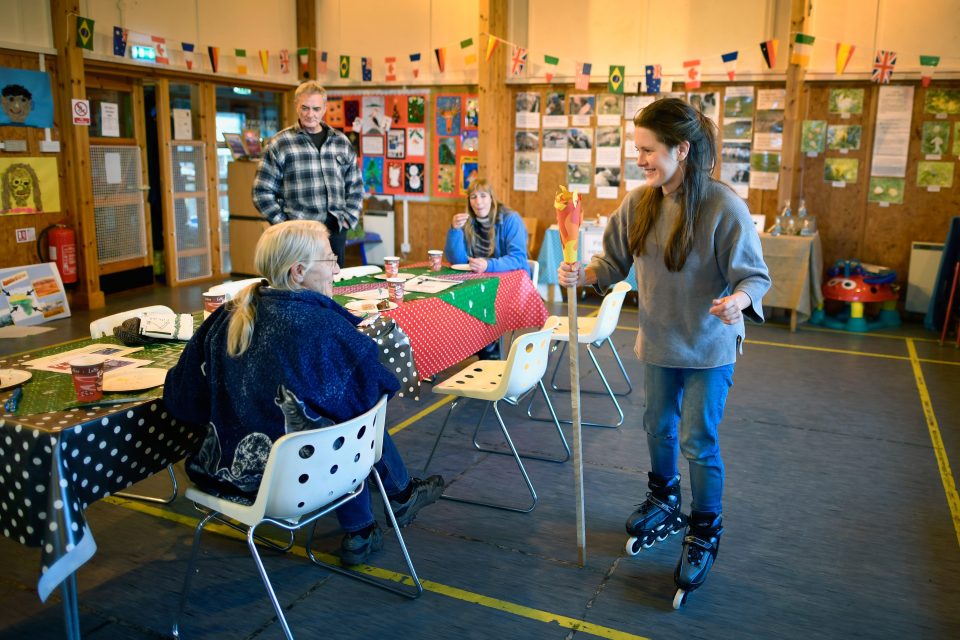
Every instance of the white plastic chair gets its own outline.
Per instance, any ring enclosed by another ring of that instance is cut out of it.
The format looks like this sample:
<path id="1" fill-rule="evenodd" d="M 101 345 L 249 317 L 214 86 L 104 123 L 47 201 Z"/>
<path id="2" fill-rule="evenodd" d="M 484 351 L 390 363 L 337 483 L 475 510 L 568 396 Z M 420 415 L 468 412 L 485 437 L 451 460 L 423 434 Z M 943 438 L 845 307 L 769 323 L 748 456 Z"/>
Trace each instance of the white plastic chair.
<path id="1" fill-rule="evenodd" d="M 570 458 L 570 450 L 542 381 L 549 359 L 550 336 L 556 326 L 549 321 L 543 329 L 519 337 L 512 343 L 507 361 L 479 361 L 469 365 L 445 381 L 433 387 L 434 393 L 452 395 L 486 401 L 487 403 L 474 431 L 473 444 L 477 450 L 504 455 L 513 455 L 532 499 L 528 507 L 516 507 L 504 504 L 443 495 L 446 499 L 524 513 L 531 512 L 539 500 L 520 458 L 526 458 L 562 463 Z M 498 408 L 498 403 L 501 399 L 513 405 L 538 386 L 554 418 L 554 423 L 565 452 L 563 458 L 552 458 L 529 454 L 520 454 L 515 447 Z M 477 434 L 491 404 L 510 452 L 482 448 L 477 441 Z M 452 413 L 459 401 L 454 401 L 450 408 L 424 467 L 425 475 Z"/>
<path id="2" fill-rule="evenodd" d="M 225 301 L 233 299 L 243 289 L 255 283 L 259 283 L 263 281 L 263 277 L 257 277 L 234 281 L 229 281 L 211 287 L 206 293 L 225 296 Z"/>
<path id="3" fill-rule="evenodd" d="M 106 336 L 112 337 L 114 328 L 119 326 L 126 320 L 137 317 L 142 317 L 147 313 L 165 313 L 174 314 L 173 310 L 166 306 L 160 305 L 153 305 L 114 314 L 91 322 L 90 327 L 91 338 L 98 339 Z M 118 492 L 113 495 L 118 497 L 162 504 L 171 504 L 177 497 L 179 488 L 173 465 L 167 465 L 167 470 L 171 483 L 171 493 L 168 497 L 164 498 L 126 492 Z"/>
<path id="4" fill-rule="evenodd" d="M 363 489 L 365 479 L 372 475 L 386 507 L 385 511 L 396 534 L 415 588 L 413 592 L 401 589 L 363 574 L 321 561 L 312 551 L 312 528 L 305 548 L 311 562 L 336 572 L 411 598 L 419 597 L 423 589 L 412 563 L 381 479 L 374 466 L 381 456 L 387 396 L 383 396 L 375 406 L 362 415 L 337 425 L 286 434 L 274 442 L 268 457 L 257 497 L 252 504 L 243 504 L 211 495 L 195 487 L 185 493 L 205 514 L 196 527 L 193 546 L 173 632 L 174 637 L 179 637 L 179 628 L 200 547 L 201 533 L 212 519 L 245 533 L 248 546 L 286 637 L 294 638 L 257 549 L 256 540 L 264 541 L 255 532 L 265 523 L 283 529 L 291 535 L 358 496 Z M 275 544 L 268 545 L 279 550 L 289 549 Z"/>
<path id="5" fill-rule="evenodd" d="M 529 268 L 531 276 L 531 280 L 535 289 L 539 285 L 539 262 L 535 260 L 529 259 L 527 261 Z"/>
<path id="6" fill-rule="evenodd" d="M 90 323 L 90 330 L 91 338 L 96 339 L 107 336 L 108 337 L 113 337 L 113 328 L 120 326 L 125 320 L 136 317 L 142 317 L 147 313 L 167 313 L 172 314 L 175 312 L 170 308 L 163 305 L 154 305 L 125 311 L 95 320 Z"/>
<path id="7" fill-rule="evenodd" d="M 581 393 L 607 395 L 612 401 L 620 419 L 615 424 L 581 421 L 581 425 L 611 428 L 618 428 L 624 422 L 624 414 L 616 397 L 632 394 L 633 386 L 611 337 L 616 328 L 626 293 L 632 289 L 631 285 L 625 281 L 616 284 L 610 293 L 605 296 L 597 316 L 578 318 L 578 343 L 587 345 L 586 351 L 593 363 L 603 384 L 605 391 L 598 391 L 581 389 Z M 614 393 L 593 351 L 604 344 L 608 344 L 627 385 L 627 391 Z M 570 391 L 556 385 L 558 370 L 569 341 L 569 325 L 566 317 L 551 316 L 548 321 L 556 319 L 557 326 L 553 333 L 552 339 L 563 344 L 551 378 L 551 388 L 558 391 Z M 536 420 L 550 421 L 546 418 L 535 418 L 532 414 L 533 397 L 527 410 L 529 416 Z M 569 419 L 560 422 L 570 423 Z"/>
<path id="8" fill-rule="evenodd" d="M 338 282 L 340 281 L 367 275 L 372 275 L 383 272 L 379 266 L 373 265 L 363 265 L 359 266 L 341 268 L 338 274 L 334 275 L 334 282 Z"/>

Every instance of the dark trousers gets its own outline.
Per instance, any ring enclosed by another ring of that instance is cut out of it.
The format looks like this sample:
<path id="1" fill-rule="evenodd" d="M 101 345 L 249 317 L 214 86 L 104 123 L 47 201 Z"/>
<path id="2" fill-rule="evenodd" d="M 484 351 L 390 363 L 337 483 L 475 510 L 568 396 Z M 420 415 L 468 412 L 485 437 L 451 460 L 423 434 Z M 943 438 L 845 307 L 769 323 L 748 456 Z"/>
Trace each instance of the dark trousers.
<path id="1" fill-rule="evenodd" d="M 347 230 L 339 228 L 339 222 L 334 216 L 328 215 L 325 225 L 328 229 L 330 233 L 329 240 L 331 248 L 336 255 L 338 264 L 342 269 L 345 265 L 345 245 L 347 238 Z"/>

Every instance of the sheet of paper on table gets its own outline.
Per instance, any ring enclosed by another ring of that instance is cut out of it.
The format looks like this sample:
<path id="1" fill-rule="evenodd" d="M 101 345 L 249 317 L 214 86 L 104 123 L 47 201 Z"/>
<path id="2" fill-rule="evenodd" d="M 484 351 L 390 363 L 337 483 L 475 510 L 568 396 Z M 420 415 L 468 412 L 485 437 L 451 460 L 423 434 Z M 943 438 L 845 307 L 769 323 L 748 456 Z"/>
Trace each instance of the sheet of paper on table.
<path id="1" fill-rule="evenodd" d="M 361 300 L 375 300 L 384 299 L 388 297 L 387 289 L 383 288 L 376 288 L 376 289 L 344 294 L 348 297 Z"/>
<path id="2" fill-rule="evenodd" d="M 405 291 L 409 292 L 424 293 L 432 294 L 441 292 L 453 286 L 460 284 L 460 281 L 445 280 L 437 278 L 421 277 L 408 281 L 405 285 Z"/>
<path id="3" fill-rule="evenodd" d="M 23 362 L 22 364 L 32 369 L 55 372 L 70 373 L 69 361 L 81 355 L 101 355 L 116 359 L 141 350 L 143 347 L 127 347 L 115 344 L 95 343 L 83 347 L 52 355 Z M 149 361 L 138 361 L 148 363 Z"/>

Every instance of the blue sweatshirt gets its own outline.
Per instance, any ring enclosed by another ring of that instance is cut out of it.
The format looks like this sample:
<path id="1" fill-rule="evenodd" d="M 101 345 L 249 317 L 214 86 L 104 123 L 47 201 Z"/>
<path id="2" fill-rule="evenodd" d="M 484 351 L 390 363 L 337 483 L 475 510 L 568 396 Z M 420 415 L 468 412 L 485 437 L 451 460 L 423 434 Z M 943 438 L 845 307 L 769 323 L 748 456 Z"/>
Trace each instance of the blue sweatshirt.
<path id="1" fill-rule="evenodd" d="M 497 222 L 495 226 L 494 256 L 488 258 L 487 272 L 503 272 L 523 269 L 528 271 L 527 236 L 525 224 L 518 213 L 501 205 Z M 468 257 L 487 257 L 485 256 L 472 256 L 465 237 L 464 230 L 451 227 L 447 233 L 444 255 L 451 264 L 467 263 Z"/>

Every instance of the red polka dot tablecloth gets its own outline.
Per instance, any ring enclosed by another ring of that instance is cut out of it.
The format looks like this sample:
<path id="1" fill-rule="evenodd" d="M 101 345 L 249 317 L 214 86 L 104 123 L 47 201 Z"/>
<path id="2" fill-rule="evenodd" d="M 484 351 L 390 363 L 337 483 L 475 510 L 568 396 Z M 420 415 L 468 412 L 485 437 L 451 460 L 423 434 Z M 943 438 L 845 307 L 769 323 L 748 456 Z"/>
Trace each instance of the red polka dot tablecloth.
<path id="1" fill-rule="evenodd" d="M 542 327 L 549 314 L 525 270 L 496 273 L 461 273 L 442 277 L 452 279 L 499 278 L 499 283 L 495 304 L 496 320 L 493 324 L 486 323 L 435 297 L 402 302 L 398 308 L 383 314 L 394 319 L 409 337 L 412 345 L 416 367 L 421 377 L 429 377 L 460 362 L 506 333 L 520 329 Z M 375 284 L 359 284 L 335 288 L 335 293 L 339 295 L 382 286 Z M 411 268 L 425 266 L 426 262 L 404 266 Z"/>

